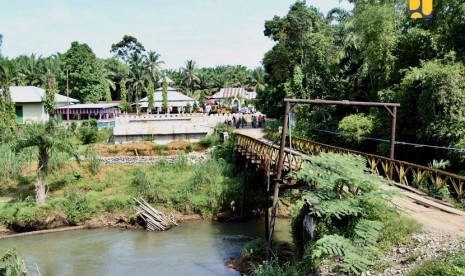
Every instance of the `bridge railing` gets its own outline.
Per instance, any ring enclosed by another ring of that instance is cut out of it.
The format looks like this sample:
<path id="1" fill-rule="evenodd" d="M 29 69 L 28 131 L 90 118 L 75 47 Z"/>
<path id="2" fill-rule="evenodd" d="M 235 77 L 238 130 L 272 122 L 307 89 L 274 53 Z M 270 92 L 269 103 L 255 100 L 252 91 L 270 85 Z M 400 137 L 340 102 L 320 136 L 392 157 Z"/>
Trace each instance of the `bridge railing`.
<path id="1" fill-rule="evenodd" d="M 238 145 L 247 149 L 248 152 L 257 156 L 257 158 L 263 159 L 265 155 L 268 155 L 272 163 L 272 166 L 276 164 L 279 157 L 279 147 L 271 142 L 265 141 L 261 141 L 248 136 L 235 133 L 236 140 Z M 286 148 L 284 155 L 284 167 L 288 169 L 290 168 L 293 170 L 300 170 L 302 164 L 302 160 L 301 158 L 302 154 L 297 151 L 292 151 Z"/>
<path id="2" fill-rule="evenodd" d="M 381 156 L 347 149 L 316 142 L 304 139 L 292 137 L 292 150 L 286 149 L 284 158 L 285 164 L 289 169 L 289 164 L 298 171 L 300 169 L 302 161 L 300 157 L 302 153 L 314 155 L 321 153 L 335 153 L 340 154 L 349 153 L 361 156 L 365 158 L 370 169 L 375 173 L 403 185 L 419 188 L 420 186 L 433 185 L 439 189 L 449 186 L 453 196 L 458 199 L 465 199 L 465 176 L 460 175 L 415 164 L 403 161 L 395 160 Z M 245 146 L 250 150 L 259 156 L 268 154 L 271 160 L 277 162 L 279 155 L 279 147 L 270 142 L 262 141 L 243 135 L 237 135 L 237 141 L 238 145 Z"/>
<path id="3" fill-rule="evenodd" d="M 292 138 L 292 147 L 297 150 L 311 154 L 318 154 L 322 152 L 345 153 L 349 153 L 362 156 L 367 160 L 368 165 L 372 171 L 379 175 L 394 181 L 400 184 L 417 188 L 423 185 L 433 185 L 440 189 L 446 186 L 453 188 L 453 195 L 460 199 L 465 197 L 465 176 L 451 173 L 403 161 L 395 160 L 381 156 L 347 149 L 329 145 L 308 140 L 299 138 Z"/>

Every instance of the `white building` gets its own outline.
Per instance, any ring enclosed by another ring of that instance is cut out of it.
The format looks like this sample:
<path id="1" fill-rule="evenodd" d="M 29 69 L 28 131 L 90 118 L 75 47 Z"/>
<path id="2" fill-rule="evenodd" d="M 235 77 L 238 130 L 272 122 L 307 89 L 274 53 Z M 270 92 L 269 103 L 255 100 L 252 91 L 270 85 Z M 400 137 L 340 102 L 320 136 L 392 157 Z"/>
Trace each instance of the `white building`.
<path id="1" fill-rule="evenodd" d="M 188 104 L 192 107 L 196 101 L 196 100 L 179 92 L 174 88 L 172 86 L 174 83 L 170 78 L 166 77 L 166 81 L 168 85 L 167 92 L 167 97 L 169 112 L 172 113 L 179 113 L 183 112 Z M 162 108 L 163 99 L 162 92 L 163 91 L 162 84 L 162 79 L 157 83 L 161 86 L 153 92 L 154 94 L 154 108 L 155 108 L 154 112 L 161 112 Z M 148 106 L 148 96 L 139 101 L 139 105 L 143 112 L 147 110 Z"/>
<path id="2" fill-rule="evenodd" d="M 48 120 L 49 116 L 45 110 L 45 105 L 44 107 L 46 93 L 44 89 L 38 87 L 32 86 L 11 86 L 10 89 L 11 98 L 15 105 L 17 119 L 16 119 L 18 123 L 35 122 L 44 122 Z M 65 106 L 68 104 L 68 97 L 59 94 L 55 94 L 56 107 Z M 69 97 L 69 103 L 71 104 L 80 102 L 77 100 Z"/>

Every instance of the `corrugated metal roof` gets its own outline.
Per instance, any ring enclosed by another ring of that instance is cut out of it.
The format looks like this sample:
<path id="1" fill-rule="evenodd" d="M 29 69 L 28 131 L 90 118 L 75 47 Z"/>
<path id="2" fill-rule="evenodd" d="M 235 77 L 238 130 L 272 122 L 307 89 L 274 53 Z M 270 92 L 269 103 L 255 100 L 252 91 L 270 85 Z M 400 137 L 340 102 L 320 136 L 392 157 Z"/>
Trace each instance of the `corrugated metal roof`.
<path id="1" fill-rule="evenodd" d="M 210 97 L 214 99 L 223 99 L 232 97 L 236 97 L 240 96 L 244 98 L 246 97 L 246 95 L 247 91 L 243 88 L 223 88 L 217 93 Z"/>
<path id="2" fill-rule="evenodd" d="M 55 94 L 55 101 L 58 103 L 67 103 L 68 99 L 68 97 L 65 96 L 60 94 Z M 69 101 L 71 103 L 79 103 L 79 100 L 69 97 Z"/>
<path id="3" fill-rule="evenodd" d="M 33 86 L 10 86 L 10 92 L 13 102 L 18 103 L 39 103 L 45 101 L 45 90 L 41 88 Z M 55 94 L 55 102 L 67 102 L 67 97 L 59 94 Z M 78 102 L 80 101 L 69 97 L 71 103 Z"/>

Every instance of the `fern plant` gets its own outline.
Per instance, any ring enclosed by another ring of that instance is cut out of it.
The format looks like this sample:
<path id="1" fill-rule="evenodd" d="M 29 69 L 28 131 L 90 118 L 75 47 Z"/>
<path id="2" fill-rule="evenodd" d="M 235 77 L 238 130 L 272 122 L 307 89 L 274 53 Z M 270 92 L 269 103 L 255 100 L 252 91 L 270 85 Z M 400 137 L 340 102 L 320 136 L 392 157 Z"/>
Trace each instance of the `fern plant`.
<path id="1" fill-rule="evenodd" d="M 383 180 L 369 171 L 366 166 L 366 162 L 363 158 L 352 155 L 339 155 L 328 153 L 306 159 L 301 170 L 292 174 L 296 179 L 309 183 L 316 187 L 315 191 L 304 193 L 296 205 L 297 210 L 302 210 L 303 204 L 309 204 L 310 212 L 316 216 L 316 226 L 315 241 L 310 245 L 312 262 L 318 265 L 325 259 L 337 257 L 342 259 L 337 268 L 341 271 L 359 274 L 368 269 L 377 250 L 376 243 L 383 225 L 372 211 L 377 206 L 392 195 L 380 189 Z M 301 220 L 304 216 L 298 215 L 295 220 Z M 297 226 L 300 222 L 294 221 L 292 226 Z M 298 233 L 299 229 L 293 229 L 294 233 Z"/>

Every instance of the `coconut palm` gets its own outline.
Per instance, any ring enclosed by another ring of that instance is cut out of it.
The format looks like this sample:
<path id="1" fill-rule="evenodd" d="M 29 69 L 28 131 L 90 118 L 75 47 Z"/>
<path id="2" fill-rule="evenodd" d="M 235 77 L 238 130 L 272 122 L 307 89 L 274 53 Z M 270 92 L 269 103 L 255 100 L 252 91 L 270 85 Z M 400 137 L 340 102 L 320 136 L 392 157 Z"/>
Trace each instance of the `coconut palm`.
<path id="1" fill-rule="evenodd" d="M 37 56 L 35 54 L 31 54 L 30 58 L 25 56 L 19 58 L 18 63 L 19 67 L 18 69 L 22 84 L 27 85 L 35 86 L 39 86 L 43 84 L 43 66 L 42 64 L 43 60 L 41 55 Z"/>
<path id="2" fill-rule="evenodd" d="M 183 73 L 183 82 L 186 86 L 186 88 L 190 89 L 192 92 L 195 88 L 195 84 L 199 81 L 196 70 L 196 62 L 192 60 L 187 60 L 185 63 L 185 67 L 181 69 Z"/>
<path id="3" fill-rule="evenodd" d="M 115 73 L 105 68 L 104 71 L 104 77 L 106 85 L 105 98 L 106 102 L 109 103 L 112 101 L 111 90 L 116 90 L 116 84 L 113 80 L 113 78 L 115 75 Z"/>
<path id="4" fill-rule="evenodd" d="M 79 157 L 76 150 L 70 141 L 70 136 L 65 130 L 56 126 L 53 120 L 49 120 L 46 124 L 28 124 L 16 144 L 15 149 L 18 150 L 34 147 L 38 149 L 37 153 L 38 161 L 36 189 L 36 200 L 37 204 L 44 204 L 47 196 L 47 190 L 45 180 L 45 176 L 51 171 L 50 162 L 52 154 L 61 153 L 66 153 L 75 157 L 76 161 L 79 162 Z"/>
<path id="5" fill-rule="evenodd" d="M 150 51 L 146 54 L 145 59 L 146 65 L 146 69 L 150 77 L 151 81 L 155 84 L 161 76 L 162 71 L 161 64 L 165 64 L 163 63 L 165 62 L 160 60 L 160 55 L 154 51 Z"/>
<path id="6" fill-rule="evenodd" d="M 136 105 L 137 112 L 139 112 L 139 100 L 142 95 L 142 91 L 146 90 L 147 75 L 145 59 L 140 55 L 136 53 L 131 55 L 129 62 L 131 71 L 130 82 L 131 91 L 132 91 Z"/>
<path id="7" fill-rule="evenodd" d="M 249 71 L 249 78 L 248 83 L 249 81 L 249 89 L 253 90 L 255 92 L 259 92 L 264 91 L 266 87 L 265 76 L 265 72 L 263 68 L 259 67 L 258 67 L 253 70 Z"/>

